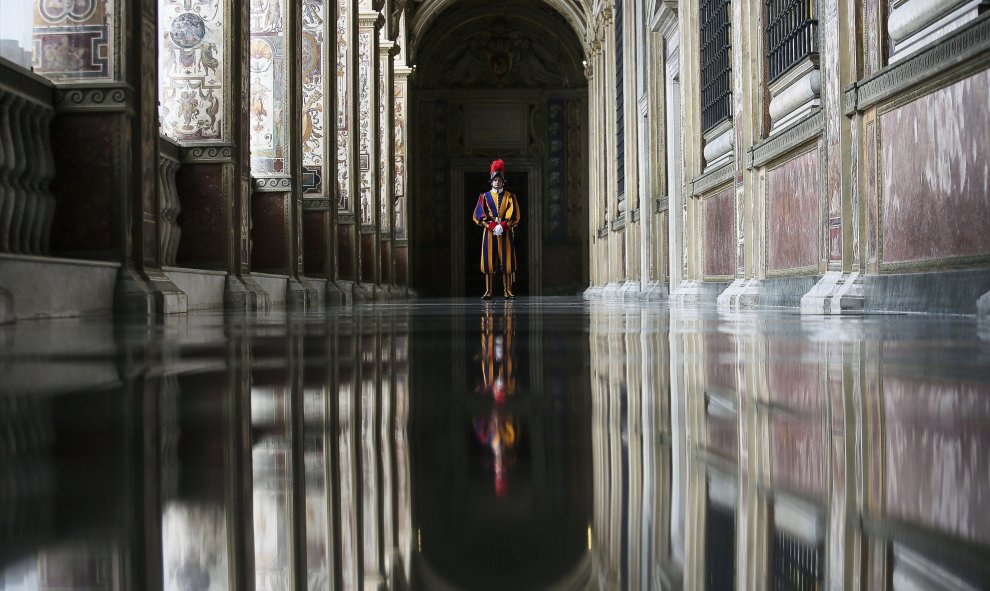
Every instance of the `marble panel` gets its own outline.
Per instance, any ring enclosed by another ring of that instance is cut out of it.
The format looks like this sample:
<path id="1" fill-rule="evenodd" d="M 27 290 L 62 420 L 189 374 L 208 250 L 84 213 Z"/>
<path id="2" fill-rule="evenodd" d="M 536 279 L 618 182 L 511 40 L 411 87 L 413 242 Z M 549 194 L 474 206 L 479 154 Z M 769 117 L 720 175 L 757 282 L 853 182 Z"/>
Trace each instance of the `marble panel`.
<path id="1" fill-rule="evenodd" d="M 733 276 L 735 272 L 735 258 L 736 250 L 734 230 L 734 190 L 730 187 L 704 200 L 705 249 L 704 256 L 704 275 L 711 277 L 718 277 Z"/>
<path id="2" fill-rule="evenodd" d="M 404 245 L 396 245 L 395 252 L 395 283 L 398 285 L 408 285 L 408 278 L 406 270 L 408 259 L 408 247 Z"/>
<path id="3" fill-rule="evenodd" d="M 307 275 L 316 275 L 325 272 L 326 258 L 326 245 L 328 225 L 328 211 L 303 211 L 303 246 L 304 268 Z"/>
<path id="4" fill-rule="evenodd" d="M 114 115 L 88 114 L 83 116 L 71 115 L 57 117 L 52 127 L 59 130 L 52 143 L 56 174 L 51 183 L 51 190 L 56 199 L 56 206 L 51 234 L 53 254 L 85 253 L 89 256 L 108 253 L 115 246 L 117 238 L 114 226 L 114 167 L 113 163 L 114 141 L 117 127 Z"/>
<path id="5" fill-rule="evenodd" d="M 337 226 L 337 252 L 338 278 L 342 280 L 351 281 L 355 280 L 353 261 L 354 252 L 353 245 L 353 239 L 354 225 L 342 224 Z"/>
<path id="6" fill-rule="evenodd" d="M 252 197 L 251 203 L 252 223 L 251 238 L 252 242 L 251 263 L 253 270 L 281 270 L 287 267 L 287 223 L 288 215 L 286 202 L 287 198 L 285 193 L 255 193 Z"/>
<path id="7" fill-rule="evenodd" d="M 391 272 L 391 255 L 392 251 L 391 244 L 389 241 L 384 240 L 380 242 L 379 249 L 379 257 L 381 273 L 381 282 L 384 284 L 392 283 Z"/>
<path id="8" fill-rule="evenodd" d="M 985 71 L 882 114 L 879 119 L 881 138 L 881 228 L 882 262 L 899 262 L 990 254 L 990 170 L 987 166 L 989 155 L 986 138 L 990 135 L 990 72 Z"/>
<path id="9" fill-rule="evenodd" d="M 820 213 L 819 198 L 819 165 L 818 150 L 813 150 L 767 172 L 767 206 L 768 228 L 767 263 L 769 271 L 778 271 L 815 266 L 819 258 Z"/>
<path id="10" fill-rule="evenodd" d="M 360 270 L 362 282 L 372 282 L 374 279 L 374 270 L 375 262 L 374 258 L 375 252 L 374 245 L 375 239 L 375 235 L 370 233 L 362 233 L 360 236 L 361 262 L 361 266 Z"/>
<path id="11" fill-rule="evenodd" d="M 226 262 L 226 210 L 223 198 L 223 164 L 184 164 L 176 174 L 176 183 L 181 205 L 181 211 L 176 221 L 183 231 L 176 258 L 178 266 L 211 267 L 224 267 Z"/>
<path id="12" fill-rule="evenodd" d="M 990 463 L 990 385 L 985 383 L 886 376 L 883 381 L 884 453 L 886 460 L 884 471 L 886 509 L 889 514 L 986 545 L 990 543 L 990 481 L 986 476 Z"/>

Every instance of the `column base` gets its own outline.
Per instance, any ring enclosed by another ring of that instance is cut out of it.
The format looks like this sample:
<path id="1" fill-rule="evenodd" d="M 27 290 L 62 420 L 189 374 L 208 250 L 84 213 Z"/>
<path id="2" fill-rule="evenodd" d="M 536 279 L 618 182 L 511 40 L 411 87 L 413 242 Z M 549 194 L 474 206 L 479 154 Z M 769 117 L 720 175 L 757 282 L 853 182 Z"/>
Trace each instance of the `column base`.
<path id="1" fill-rule="evenodd" d="M 977 299 L 977 314 L 978 318 L 983 319 L 990 320 L 990 292 L 987 292 Z M 0 294 L 0 299 L 2 299 L 2 294 Z M 1 318 L 0 322 L 2 322 Z"/>
<path id="2" fill-rule="evenodd" d="M 142 276 L 138 270 L 122 267 L 118 272 L 115 284 L 114 293 L 113 312 L 115 317 L 124 317 L 137 320 L 150 321 L 154 320 L 156 316 L 156 298 L 149 281 Z"/>
<path id="3" fill-rule="evenodd" d="M 225 282 L 224 299 L 224 308 L 230 310 L 241 310 L 245 311 L 268 310 L 271 306 L 271 299 L 269 294 L 249 275 L 242 276 L 228 275 Z"/>
<path id="4" fill-rule="evenodd" d="M 313 308 L 318 305 L 319 297 L 318 292 L 313 288 L 307 285 L 301 280 L 293 277 L 289 277 L 286 284 L 286 307 L 293 310 L 305 311 Z"/>
<path id="5" fill-rule="evenodd" d="M 346 304 L 347 300 L 345 291 L 342 288 L 337 282 L 327 279 L 325 287 L 323 302 L 325 306 L 334 306 Z"/>
<path id="6" fill-rule="evenodd" d="M 717 298 L 716 302 L 718 311 L 723 312 L 729 312 L 756 309 L 760 304 L 760 284 L 759 280 L 751 278 L 750 279 L 740 278 L 732 282 Z"/>
<path id="7" fill-rule="evenodd" d="M 369 302 L 374 300 L 374 286 L 357 282 L 354 282 L 351 289 L 352 293 L 352 301 L 355 303 Z"/>
<path id="8" fill-rule="evenodd" d="M 637 301 L 643 299 L 643 295 L 640 282 L 636 281 L 627 281 L 620 285 L 619 294 L 619 299 L 626 301 Z"/>
<path id="9" fill-rule="evenodd" d="M 669 296 L 669 286 L 667 282 L 661 281 L 650 281 L 645 284 L 642 289 L 643 299 L 650 301 L 665 301 Z"/>
<path id="10" fill-rule="evenodd" d="M 719 295 L 726 289 L 728 285 L 724 283 L 714 283 L 692 280 L 684 280 L 669 294 L 669 301 L 672 307 L 691 307 L 701 305 L 706 305 L 715 304 Z"/>
<path id="11" fill-rule="evenodd" d="M 588 300 L 598 300 L 602 299 L 603 286 L 592 285 L 585 290 L 582 294 L 583 299 Z"/>
<path id="12" fill-rule="evenodd" d="M 13 323 L 15 319 L 14 310 L 14 303 L 12 294 L 4 289 L 0 288 L 0 325 L 4 324 Z"/>
<path id="13" fill-rule="evenodd" d="M 181 289 L 161 270 L 157 269 L 153 270 L 146 270 L 152 288 L 155 295 L 156 303 L 156 310 L 159 314 L 166 315 L 186 313 L 188 310 L 188 298 L 186 293 Z"/>
<path id="14" fill-rule="evenodd" d="M 802 314 L 826 314 L 830 315 L 845 314 L 860 314 L 864 312 L 865 297 L 862 276 L 857 272 L 853 273 L 827 272 L 810 291 L 801 298 L 800 310 Z"/>

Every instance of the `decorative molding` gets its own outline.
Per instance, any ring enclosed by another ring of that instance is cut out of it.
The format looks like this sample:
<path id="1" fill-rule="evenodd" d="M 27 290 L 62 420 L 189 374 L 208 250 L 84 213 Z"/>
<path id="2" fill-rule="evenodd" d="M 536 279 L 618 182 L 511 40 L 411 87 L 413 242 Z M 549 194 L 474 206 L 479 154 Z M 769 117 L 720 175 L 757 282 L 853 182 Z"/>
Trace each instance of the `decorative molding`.
<path id="1" fill-rule="evenodd" d="M 197 164 L 204 163 L 221 163 L 232 162 L 234 158 L 232 145 L 226 144 L 217 144 L 213 145 L 183 146 L 182 159 L 183 163 Z"/>
<path id="2" fill-rule="evenodd" d="M 331 203 L 329 199 L 315 198 L 303 198 L 303 209 L 307 211 L 330 211 Z"/>
<path id="3" fill-rule="evenodd" d="M 846 90 L 845 107 L 847 115 L 856 111 L 861 112 L 903 91 L 937 76 L 962 63 L 976 57 L 986 58 L 985 54 L 990 48 L 990 14 L 975 19 L 972 23 L 945 37 L 931 47 L 903 61 L 889 66 L 870 77 L 860 81 Z M 855 99 L 854 105 L 849 103 Z"/>
<path id="4" fill-rule="evenodd" d="M 252 189 L 257 192 L 288 192 L 292 191 L 292 178 L 287 176 L 271 176 L 267 177 L 252 177 Z"/>
<path id="5" fill-rule="evenodd" d="M 637 208 L 631 211 L 631 213 L 630 218 L 632 223 L 636 223 L 639 222 L 641 216 L 640 215 L 640 208 Z"/>
<path id="6" fill-rule="evenodd" d="M 338 211 L 337 216 L 337 223 L 343 225 L 354 225 L 356 217 L 354 213 L 349 211 Z"/>
<path id="7" fill-rule="evenodd" d="M 0 93 L 11 93 L 51 110 L 54 98 L 54 84 L 42 77 L 26 70 L 5 59 L 0 58 Z"/>
<path id="8" fill-rule="evenodd" d="M 622 215 L 611 222 L 611 232 L 618 232 L 624 230 L 626 223 L 626 216 Z"/>
<path id="9" fill-rule="evenodd" d="M 609 228 L 607 223 L 600 228 L 598 229 L 596 234 L 598 239 L 603 239 L 608 235 L 609 231 Z"/>
<path id="10" fill-rule="evenodd" d="M 54 103 L 56 111 L 61 113 L 70 112 L 129 112 L 133 109 L 135 92 L 131 86 L 121 83 L 107 83 L 94 85 L 74 86 L 60 85 L 56 87 Z"/>
<path id="11" fill-rule="evenodd" d="M 711 189 L 723 184 L 727 183 L 732 180 L 735 171 L 734 162 L 730 162 L 722 166 L 701 175 L 689 183 L 689 196 L 695 197 L 703 194 Z"/>
<path id="12" fill-rule="evenodd" d="M 821 135 L 824 129 L 824 112 L 819 108 L 814 111 L 802 121 L 758 144 L 752 147 L 749 152 L 749 168 L 759 167 L 779 157 L 789 151 Z"/>
<path id="13" fill-rule="evenodd" d="M 655 199 L 655 213 L 659 214 L 669 210 L 669 196 L 665 196 Z"/>

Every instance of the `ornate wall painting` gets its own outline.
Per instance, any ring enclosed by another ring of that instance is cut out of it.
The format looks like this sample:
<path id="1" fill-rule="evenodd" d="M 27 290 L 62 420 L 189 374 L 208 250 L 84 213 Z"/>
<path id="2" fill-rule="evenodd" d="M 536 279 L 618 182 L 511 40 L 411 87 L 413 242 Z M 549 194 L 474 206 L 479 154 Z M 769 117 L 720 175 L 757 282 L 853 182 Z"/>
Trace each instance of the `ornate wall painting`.
<path id="1" fill-rule="evenodd" d="M 304 193 L 321 194 L 323 187 L 325 148 L 325 106 L 323 69 L 325 44 L 323 28 L 326 18 L 326 9 L 324 0 L 304 0 L 302 8 L 303 31 L 301 40 L 302 50 L 301 56 L 303 93 L 302 132 L 304 177 L 303 181 Z"/>
<path id="2" fill-rule="evenodd" d="M 224 36 L 224 10 L 221 0 L 163 0 L 159 6 L 159 25 L 160 37 L 159 54 L 160 112 L 161 130 L 164 135 L 180 142 L 218 141 L 224 138 L 223 95 L 225 73 Z"/>
<path id="3" fill-rule="evenodd" d="M 386 74 L 390 57 L 380 58 L 380 65 L 377 83 L 377 89 L 379 100 L 379 123 L 377 150 L 381 151 L 382 158 L 378 158 L 379 170 L 379 214 L 378 218 L 382 232 L 389 232 L 391 228 L 392 217 L 390 211 L 389 188 L 386 184 L 387 174 L 387 166 L 386 159 L 388 152 L 386 142 L 391 140 L 387 127 L 387 121 L 386 106 L 391 98 L 386 87 Z"/>
<path id="4" fill-rule="evenodd" d="M 251 41 L 249 49 L 250 103 L 249 109 L 250 125 L 251 170 L 254 176 L 281 174 L 287 170 L 287 129 L 284 113 L 285 98 L 287 94 L 286 81 L 286 29 L 284 0 L 250 0 Z"/>
<path id="5" fill-rule="evenodd" d="M 348 76 L 349 32 L 349 0 L 337 0 L 337 45 L 336 74 L 337 78 L 336 91 L 337 163 L 337 190 L 338 208 L 342 210 L 350 210 L 350 193 L 349 189 L 350 177 L 348 152 L 349 138 L 348 118 L 349 98 Z"/>
<path id="6" fill-rule="evenodd" d="M 373 132 L 371 119 L 373 74 L 372 59 L 372 38 L 371 33 L 361 33 L 358 37 L 359 65 L 358 77 L 359 81 L 359 105 L 358 120 L 360 155 L 360 173 L 359 182 L 360 204 L 360 220 L 362 224 L 369 224 L 373 222 L 372 200 L 372 192 L 373 182 L 371 169 Z"/>
<path id="7" fill-rule="evenodd" d="M 406 179 L 405 170 L 407 157 L 405 140 L 406 136 L 406 107 L 407 103 L 406 92 L 407 82 L 403 80 L 395 84 L 393 93 L 394 107 L 393 137 L 394 155 L 393 172 L 394 224 L 395 238 L 402 239 L 406 237 Z"/>
<path id="8" fill-rule="evenodd" d="M 55 81 L 88 80 L 114 80 L 116 68 L 114 34 L 114 4 L 108 0 L 38 0 L 36 5 L 33 41 L 33 57 L 32 66 L 35 72 Z"/>

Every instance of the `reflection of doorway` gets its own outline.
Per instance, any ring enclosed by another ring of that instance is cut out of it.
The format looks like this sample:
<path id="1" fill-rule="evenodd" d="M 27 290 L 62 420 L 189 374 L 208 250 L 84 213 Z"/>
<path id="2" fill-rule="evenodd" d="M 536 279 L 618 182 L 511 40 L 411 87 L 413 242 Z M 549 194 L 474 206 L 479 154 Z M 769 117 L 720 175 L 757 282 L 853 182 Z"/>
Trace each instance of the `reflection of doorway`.
<path id="1" fill-rule="evenodd" d="M 465 171 L 463 175 L 465 194 L 465 203 L 470 204 L 465 219 L 465 248 L 466 258 L 464 278 L 464 296 L 469 297 L 480 296 L 484 291 L 484 277 L 480 270 L 480 262 L 482 230 L 474 224 L 472 215 L 479 196 L 489 186 L 489 174 L 482 172 Z M 528 172 L 520 171 L 511 174 L 506 185 L 506 190 L 517 194 L 520 200 L 523 217 L 515 238 L 516 253 L 521 272 L 517 273 L 514 288 L 515 295 L 529 295 L 527 227 L 532 220 L 528 219 L 529 212 L 526 206 L 525 193 L 529 185 Z M 494 291 L 495 295 L 502 294 L 502 280 L 497 276 Z"/>

